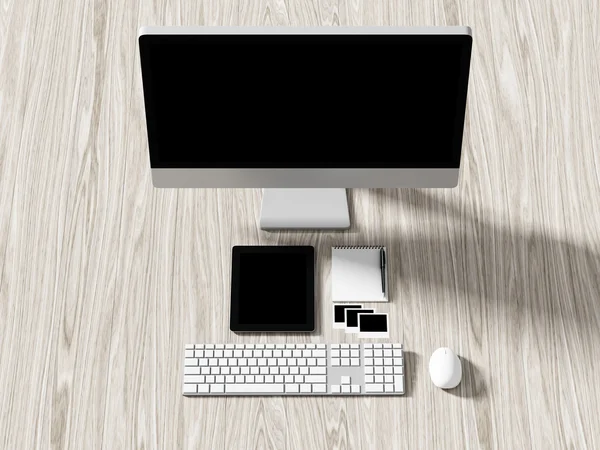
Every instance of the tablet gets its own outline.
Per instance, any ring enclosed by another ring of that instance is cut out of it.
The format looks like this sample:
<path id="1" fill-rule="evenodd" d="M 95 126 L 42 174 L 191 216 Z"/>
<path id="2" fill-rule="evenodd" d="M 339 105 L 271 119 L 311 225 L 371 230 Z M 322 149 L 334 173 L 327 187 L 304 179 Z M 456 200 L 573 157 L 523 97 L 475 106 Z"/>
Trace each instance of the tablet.
<path id="1" fill-rule="evenodd" d="M 230 329 L 235 332 L 314 332 L 314 304 L 315 300 L 314 287 L 314 248 L 310 246 L 234 246 L 232 252 L 232 274 L 230 320 Z"/>

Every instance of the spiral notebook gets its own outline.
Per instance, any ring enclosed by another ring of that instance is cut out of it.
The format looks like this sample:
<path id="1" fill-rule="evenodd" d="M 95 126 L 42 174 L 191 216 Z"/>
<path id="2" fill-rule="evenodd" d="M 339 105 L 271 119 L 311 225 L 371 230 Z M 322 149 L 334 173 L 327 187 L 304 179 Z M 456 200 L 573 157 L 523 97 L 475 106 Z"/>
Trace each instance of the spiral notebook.
<path id="1" fill-rule="evenodd" d="M 385 247 L 358 246 L 360 247 L 332 247 L 332 296 L 334 302 L 387 302 L 387 257 Z"/>

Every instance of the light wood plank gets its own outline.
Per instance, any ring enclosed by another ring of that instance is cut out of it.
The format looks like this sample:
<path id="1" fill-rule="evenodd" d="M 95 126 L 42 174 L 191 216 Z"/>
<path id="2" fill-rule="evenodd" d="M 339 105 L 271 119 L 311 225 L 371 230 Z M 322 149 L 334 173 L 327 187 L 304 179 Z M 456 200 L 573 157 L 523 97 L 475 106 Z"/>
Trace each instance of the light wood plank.
<path id="1" fill-rule="evenodd" d="M 429 1 L 417 3 L 355 0 L 239 0 L 124 2 L 105 0 L 23 2 L 0 0 L 0 412 L 1 448 L 551 448 L 599 448 L 600 296 L 600 214 L 596 205 L 600 194 L 600 68 L 598 62 L 600 4 L 596 1 Z M 140 25 L 471 25 L 475 34 L 460 186 L 453 190 L 353 190 L 350 194 L 354 227 L 347 233 L 268 233 L 258 230 L 261 190 L 156 190 L 151 186 L 136 36 Z M 187 342 L 285 341 L 285 336 L 236 336 L 227 329 L 231 247 L 237 244 L 308 244 L 317 247 L 318 332 L 305 338 L 290 335 L 289 341 L 334 342 L 351 340 L 330 327 L 330 247 L 335 244 L 384 244 L 389 246 L 392 302 L 382 307 L 391 314 L 392 339 L 406 343 L 409 392 L 402 398 L 266 398 L 186 399 L 180 393 L 182 347 Z M 454 348 L 465 360 L 464 381 L 454 393 L 435 390 L 426 373 L 429 354 L 442 344 Z"/>

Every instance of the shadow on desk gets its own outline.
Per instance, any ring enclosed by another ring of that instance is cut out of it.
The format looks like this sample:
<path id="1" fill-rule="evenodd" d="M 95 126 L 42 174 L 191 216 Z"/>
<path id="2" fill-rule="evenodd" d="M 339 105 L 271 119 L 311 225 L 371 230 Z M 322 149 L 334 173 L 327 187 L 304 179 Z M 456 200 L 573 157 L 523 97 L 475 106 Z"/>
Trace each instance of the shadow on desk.
<path id="1" fill-rule="evenodd" d="M 559 326 L 566 333 L 581 333 L 597 339 L 592 342 L 590 338 L 580 351 L 589 353 L 584 356 L 591 358 L 593 346 L 600 343 L 599 320 L 597 312 L 600 295 L 600 255 L 594 249 L 535 230 L 510 229 L 500 224 L 494 224 L 483 214 L 477 215 L 469 211 L 469 205 L 461 205 L 439 198 L 424 190 L 406 189 L 394 190 L 374 189 L 369 193 L 398 208 L 398 214 L 422 214 L 423 226 L 409 234 L 396 226 L 392 238 L 390 255 L 394 258 L 394 277 L 390 285 L 400 292 L 416 281 L 425 290 L 436 287 L 433 291 L 440 302 L 444 302 L 443 291 L 448 292 L 448 298 L 457 299 L 457 307 L 464 309 L 475 322 L 485 320 L 486 315 L 500 316 L 515 329 L 533 323 L 540 332 L 551 338 Z M 447 219 L 439 226 L 429 224 L 426 220 L 440 216 Z M 486 323 L 475 323 L 477 327 Z"/>

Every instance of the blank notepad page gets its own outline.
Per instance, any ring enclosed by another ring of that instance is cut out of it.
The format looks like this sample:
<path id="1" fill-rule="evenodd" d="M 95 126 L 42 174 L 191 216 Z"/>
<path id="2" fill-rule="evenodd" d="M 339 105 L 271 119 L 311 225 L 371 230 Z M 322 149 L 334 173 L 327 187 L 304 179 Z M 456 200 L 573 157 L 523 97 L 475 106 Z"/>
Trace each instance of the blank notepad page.
<path id="1" fill-rule="evenodd" d="M 334 302 L 387 302 L 386 294 L 382 289 L 381 263 L 380 252 L 383 247 L 333 247 L 332 252 L 332 296 Z M 387 292 L 387 273 L 384 269 L 385 284 Z"/>

